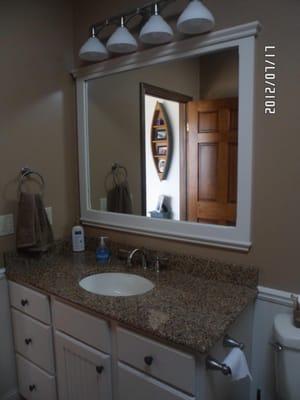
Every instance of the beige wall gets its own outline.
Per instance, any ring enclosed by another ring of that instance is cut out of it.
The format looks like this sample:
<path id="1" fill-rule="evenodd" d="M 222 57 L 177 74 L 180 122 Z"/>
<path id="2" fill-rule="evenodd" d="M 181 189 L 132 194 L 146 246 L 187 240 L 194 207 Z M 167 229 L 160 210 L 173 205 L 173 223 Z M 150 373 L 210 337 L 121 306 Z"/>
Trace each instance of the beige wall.
<path id="1" fill-rule="evenodd" d="M 234 97 L 238 97 L 238 49 L 232 49 L 224 51 L 210 54 L 200 57 L 200 74 L 201 78 L 200 93 L 200 99 L 213 99 Z"/>
<path id="2" fill-rule="evenodd" d="M 53 215 L 55 236 L 59 237 L 69 232 L 69 228 L 74 222 L 78 202 L 77 198 L 76 143 L 74 118 L 75 108 L 74 86 L 69 73 L 73 63 L 73 26 L 72 3 L 68 0 L 16 0 L 12 1 L 1 1 L 0 22 L 1 52 L 0 72 L 1 78 L 0 103 L 0 215 L 16 212 L 17 190 L 16 179 L 21 167 L 28 165 L 43 174 L 46 182 L 45 205 L 53 207 Z M 15 246 L 15 236 L 0 238 L 0 253 Z"/>
<path id="3" fill-rule="evenodd" d="M 299 0 L 290 0 L 286 2 L 282 0 L 254 0 L 250 1 L 230 0 L 223 2 L 216 0 L 207 0 L 206 4 L 210 7 L 216 18 L 218 29 L 257 20 L 262 23 L 263 29 L 257 40 L 257 57 L 255 106 L 253 208 L 253 247 L 248 254 L 203 247 L 166 241 L 116 233 L 110 236 L 139 245 L 146 244 L 161 248 L 189 253 L 218 258 L 239 263 L 254 264 L 260 267 L 260 284 L 300 292 L 299 242 L 300 238 L 300 188 L 299 181 L 300 163 L 299 150 L 300 144 L 298 107 L 300 56 L 298 49 L 300 4 Z M 78 0 L 75 17 L 75 55 L 86 37 L 88 25 L 95 21 L 132 5 L 143 4 L 143 1 L 131 0 L 125 3 L 121 0 L 112 2 L 86 1 Z M 264 45 L 275 44 L 278 64 L 277 77 L 278 100 L 277 114 L 272 117 L 265 116 L 263 103 L 264 87 L 263 71 L 264 65 Z M 179 1 L 181 5 L 186 3 Z"/>

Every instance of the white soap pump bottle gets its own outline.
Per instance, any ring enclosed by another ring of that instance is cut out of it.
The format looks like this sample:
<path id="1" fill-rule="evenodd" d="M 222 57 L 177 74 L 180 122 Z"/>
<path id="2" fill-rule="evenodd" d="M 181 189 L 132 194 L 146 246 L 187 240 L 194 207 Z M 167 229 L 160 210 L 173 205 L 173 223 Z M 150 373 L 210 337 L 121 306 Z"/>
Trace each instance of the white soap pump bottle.
<path id="1" fill-rule="evenodd" d="M 83 227 L 79 225 L 75 225 L 72 229 L 72 244 L 73 252 L 83 252 L 85 249 L 85 242 L 84 231 Z"/>

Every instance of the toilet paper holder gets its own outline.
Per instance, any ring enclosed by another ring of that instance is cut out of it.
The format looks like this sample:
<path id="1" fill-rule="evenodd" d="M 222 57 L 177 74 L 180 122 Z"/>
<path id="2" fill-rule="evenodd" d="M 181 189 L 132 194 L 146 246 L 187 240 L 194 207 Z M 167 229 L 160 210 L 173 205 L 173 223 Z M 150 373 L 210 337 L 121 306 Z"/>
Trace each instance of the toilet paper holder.
<path id="1" fill-rule="evenodd" d="M 220 371 L 221 372 L 225 375 L 231 375 L 231 370 L 229 366 L 217 360 L 209 355 L 206 358 L 206 368 L 210 370 Z M 226 334 L 223 339 L 223 346 L 225 347 L 234 348 L 238 348 L 241 350 L 243 350 L 245 346 L 242 342 L 240 342 Z"/>
<path id="2" fill-rule="evenodd" d="M 208 355 L 206 358 L 206 368 L 210 370 L 220 371 L 221 372 L 225 375 L 231 375 L 231 368 L 227 365 L 223 363 L 220 362 L 214 358 Z"/>
<path id="3" fill-rule="evenodd" d="M 243 350 L 245 346 L 244 343 L 240 342 L 226 334 L 223 339 L 223 346 L 226 347 L 234 348 L 236 347 L 240 349 L 241 350 Z"/>

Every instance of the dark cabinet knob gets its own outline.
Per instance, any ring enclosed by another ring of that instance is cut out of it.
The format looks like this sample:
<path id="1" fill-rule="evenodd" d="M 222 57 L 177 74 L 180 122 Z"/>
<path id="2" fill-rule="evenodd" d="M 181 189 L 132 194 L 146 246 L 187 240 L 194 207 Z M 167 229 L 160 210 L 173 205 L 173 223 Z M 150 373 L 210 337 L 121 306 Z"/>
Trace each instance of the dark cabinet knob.
<path id="1" fill-rule="evenodd" d="M 32 343 L 32 339 L 30 338 L 25 338 L 25 342 L 27 346 L 28 345 Z"/>
<path id="2" fill-rule="evenodd" d="M 22 299 L 21 302 L 21 304 L 23 307 L 29 304 L 28 300 L 26 299 Z"/>
<path id="3" fill-rule="evenodd" d="M 104 368 L 103 366 L 96 366 L 96 370 L 98 374 L 101 374 L 103 372 Z"/>
<path id="4" fill-rule="evenodd" d="M 145 356 L 144 359 L 145 364 L 149 366 L 151 366 L 153 361 L 153 357 L 151 356 Z"/>
<path id="5" fill-rule="evenodd" d="M 36 390 L 36 386 L 34 385 L 29 385 L 29 391 L 32 392 L 35 390 Z"/>

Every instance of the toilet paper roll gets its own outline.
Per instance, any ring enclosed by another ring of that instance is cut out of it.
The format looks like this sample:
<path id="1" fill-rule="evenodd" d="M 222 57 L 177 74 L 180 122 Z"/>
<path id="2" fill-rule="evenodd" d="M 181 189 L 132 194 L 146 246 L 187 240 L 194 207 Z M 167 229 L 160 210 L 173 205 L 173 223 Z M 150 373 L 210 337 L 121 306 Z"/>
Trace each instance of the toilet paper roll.
<path id="1" fill-rule="evenodd" d="M 230 367 L 232 380 L 235 381 L 240 380 L 248 376 L 251 381 L 253 379 L 252 378 L 244 352 L 238 348 L 233 348 L 223 361 L 223 363 Z"/>

